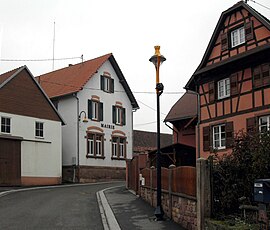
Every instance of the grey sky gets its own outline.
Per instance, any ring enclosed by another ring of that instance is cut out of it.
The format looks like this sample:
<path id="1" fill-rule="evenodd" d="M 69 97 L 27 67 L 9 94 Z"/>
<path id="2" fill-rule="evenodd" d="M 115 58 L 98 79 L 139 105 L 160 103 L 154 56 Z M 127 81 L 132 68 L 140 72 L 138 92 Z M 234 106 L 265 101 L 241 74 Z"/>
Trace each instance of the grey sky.
<path id="1" fill-rule="evenodd" d="M 53 33 L 55 20 L 55 58 L 80 57 L 83 53 L 85 61 L 109 53 L 113 53 L 137 100 L 141 109 L 134 114 L 134 129 L 156 131 L 156 119 L 155 70 L 154 65 L 147 60 L 154 54 L 154 45 L 160 45 L 162 54 L 168 59 L 160 68 L 160 81 L 165 85 L 164 93 L 161 97 L 161 118 L 163 119 L 173 105 L 182 95 L 184 86 L 199 64 L 208 44 L 217 22 L 222 12 L 238 2 L 237 0 L 199 0 L 187 1 L 171 0 L 167 1 L 161 0 L 139 0 L 135 1 L 119 0 L 22 0 L 0 0 L 0 59 L 51 59 L 53 55 Z M 52 61 L 36 62 L 12 62 L 0 61 L 0 74 L 26 64 L 34 76 L 52 71 Z M 80 62 L 80 58 L 71 60 L 59 61 L 54 61 L 54 69 L 58 69 Z M 270 10 L 250 1 L 249 5 L 257 10 L 270 19 Z M 255 0 L 260 4 L 270 7 L 270 0 Z M 160 132 L 171 132 L 163 123 Z M 172 94 L 167 92 L 180 92 L 177 94 Z"/>

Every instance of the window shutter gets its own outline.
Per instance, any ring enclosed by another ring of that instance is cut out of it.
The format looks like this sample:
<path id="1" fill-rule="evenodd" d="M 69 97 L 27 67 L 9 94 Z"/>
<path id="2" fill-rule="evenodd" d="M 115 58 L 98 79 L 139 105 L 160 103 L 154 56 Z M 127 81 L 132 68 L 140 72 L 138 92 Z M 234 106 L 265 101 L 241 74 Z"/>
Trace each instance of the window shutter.
<path id="1" fill-rule="evenodd" d="M 110 79 L 110 92 L 113 93 L 114 93 L 114 79 Z"/>
<path id="2" fill-rule="evenodd" d="M 101 76 L 100 80 L 101 90 L 104 90 L 104 76 L 101 75 L 100 78 Z"/>
<path id="3" fill-rule="evenodd" d="M 235 95 L 238 94 L 238 74 L 236 73 L 234 74 L 232 74 L 230 78 L 230 82 L 231 92 L 230 91 L 231 95 Z"/>
<path id="4" fill-rule="evenodd" d="M 115 125 L 116 123 L 116 106 L 112 106 L 112 121 Z"/>
<path id="5" fill-rule="evenodd" d="M 122 125 L 126 125 L 126 112 L 125 108 L 122 108 Z"/>
<path id="6" fill-rule="evenodd" d="M 248 21 L 245 25 L 245 37 L 246 41 L 252 40 L 254 37 L 253 28 L 253 24 L 251 20 L 249 23 Z"/>
<path id="7" fill-rule="evenodd" d="M 88 100 L 88 119 L 92 119 L 92 101 L 90 100 Z"/>
<path id="8" fill-rule="evenodd" d="M 225 31 L 225 33 L 223 33 L 220 35 L 221 41 L 221 51 L 224 51 L 228 49 L 228 35 Z"/>
<path id="9" fill-rule="evenodd" d="M 256 67 L 253 69 L 253 79 L 254 87 L 260 87 L 262 85 L 262 81 L 261 76 L 260 66 Z"/>
<path id="10" fill-rule="evenodd" d="M 213 81 L 211 82 L 209 82 L 209 103 L 211 103 L 215 101 L 215 82 Z"/>
<path id="11" fill-rule="evenodd" d="M 262 67 L 262 79 L 263 85 L 266 85 L 270 83 L 269 67 L 269 63 L 265 64 L 263 64 Z"/>
<path id="12" fill-rule="evenodd" d="M 252 135 L 256 133 L 257 129 L 257 118 L 255 117 L 250 117 L 252 118 L 247 118 L 246 122 L 247 124 L 247 133 L 251 134 Z"/>
<path id="13" fill-rule="evenodd" d="M 233 122 L 227 122 L 225 127 L 226 137 L 226 148 L 231 148 L 233 146 L 234 140 L 233 132 L 234 130 L 233 126 Z"/>
<path id="14" fill-rule="evenodd" d="M 207 127 L 203 127 L 203 150 L 206 151 L 210 151 L 210 128 L 208 125 Z"/>
<path id="15" fill-rule="evenodd" d="M 103 103 L 100 102 L 99 105 L 99 121 L 103 121 Z"/>

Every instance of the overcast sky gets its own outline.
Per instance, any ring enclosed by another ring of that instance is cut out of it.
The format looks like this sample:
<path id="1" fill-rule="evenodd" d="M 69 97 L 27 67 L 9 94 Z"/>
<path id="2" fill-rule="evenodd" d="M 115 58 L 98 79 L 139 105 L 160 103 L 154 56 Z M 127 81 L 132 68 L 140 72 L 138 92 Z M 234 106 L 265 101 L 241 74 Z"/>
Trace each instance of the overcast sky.
<path id="1" fill-rule="evenodd" d="M 164 93 L 161 97 L 161 119 L 163 120 L 173 105 L 185 92 L 183 88 L 199 64 L 219 18 L 222 12 L 238 2 L 237 0 L 194 0 L 190 1 L 170 0 L 166 1 L 162 0 L 76 0 L 0 0 L 0 58 L 13 60 L 52 59 L 53 53 L 54 21 L 55 23 L 55 42 L 54 59 L 63 58 L 79 57 L 83 54 L 85 61 L 109 53 L 113 54 L 123 73 L 140 106 L 140 110 L 134 113 L 134 129 L 150 131 L 156 131 L 156 114 L 155 73 L 154 65 L 147 60 L 154 54 L 154 45 L 161 45 L 161 52 L 167 59 L 160 68 L 160 80 L 164 85 Z M 26 64 L 34 76 L 53 71 L 53 61 L 0 61 L 0 74 Z M 270 10 L 259 5 L 270 7 L 270 0 L 255 0 L 259 4 L 249 1 L 249 5 L 254 8 L 268 18 L 270 18 Z M 54 66 L 55 70 L 81 61 L 78 59 L 55 61 Z M 169 129 L 161 122 L 161 132 L 172 133 Z"/>

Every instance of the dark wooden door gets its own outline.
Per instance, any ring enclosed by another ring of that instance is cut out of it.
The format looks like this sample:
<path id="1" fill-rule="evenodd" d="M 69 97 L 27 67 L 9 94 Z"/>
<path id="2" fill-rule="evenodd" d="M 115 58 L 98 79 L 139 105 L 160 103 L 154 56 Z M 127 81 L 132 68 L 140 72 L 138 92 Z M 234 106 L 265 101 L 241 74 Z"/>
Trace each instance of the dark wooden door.
<path id="1" fill-rule="evenodd" d="M 20 185 L 21 183 L 21 141 L 17 140 L 5 139 L 1 139 L 0 137 L 0 185 Z"/>

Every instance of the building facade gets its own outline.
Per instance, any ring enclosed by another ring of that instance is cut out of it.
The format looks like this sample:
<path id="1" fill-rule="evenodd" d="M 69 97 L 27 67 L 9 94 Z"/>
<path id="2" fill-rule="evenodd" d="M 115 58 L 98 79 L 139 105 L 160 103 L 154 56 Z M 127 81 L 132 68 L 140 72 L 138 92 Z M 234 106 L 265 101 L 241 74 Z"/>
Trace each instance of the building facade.
<path id="1" fill-rule="evenodd" d="M 270 55 L 270 24 L 269 20 L 249 6 L 246 2 L 241 1 L 222 13 L 210 41 L 202 60 L 199 66 L 190 79 L 186 86 L 187 89 L 195 91 L 199 94 L 199 109 L 198 113 L 199 125 L 197 135 L 197 157 L 207 157 L 214 152 L 221 154 L 230 154 L 235 135 L 241 131 L 247 132 L 254 131 L 264 131 L 269 130 L 270 124 L 270 75 L 269 71 Z"/>
<path id="2" fill-rule="evenodd" d="M 0 185 L 41 185 L 58 184 L 62 182 L 62 125 L 64 122 L 54 106 L 35 80 L 31 73 L 26 66 L 22 67 L 0 75 L 0 117 L 1 121 L 0 138 Z"/>
<path id="3" fill-rule="evenodd" d="M 84 62 L 37 77 L 38 80 L 43 88 L 48 94 L 60 113 L 66 121 L 66 125 L 63 129 L 63 176 L 65 180 L 85 182 L 120 179 L 125 179 L 126 160 L 132 158 L 132 154 L 133 142 L 132 138 L 133 124 L 133 112 L 139 108 L 137 103 L 117 63 L 112 54 L 109 54 Z"/>

